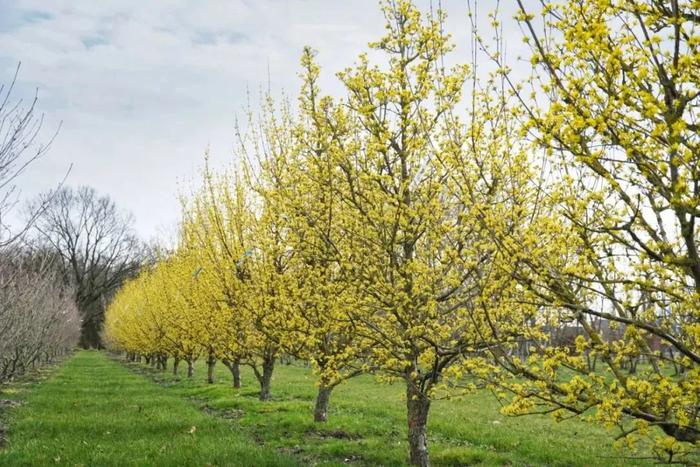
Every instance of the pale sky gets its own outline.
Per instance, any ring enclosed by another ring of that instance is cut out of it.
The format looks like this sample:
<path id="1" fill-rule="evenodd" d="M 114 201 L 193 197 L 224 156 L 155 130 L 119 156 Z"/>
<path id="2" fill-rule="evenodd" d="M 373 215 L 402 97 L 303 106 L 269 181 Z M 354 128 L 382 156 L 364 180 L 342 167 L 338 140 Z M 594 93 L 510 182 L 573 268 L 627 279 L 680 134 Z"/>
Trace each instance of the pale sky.
<path id="1" fill-rule="evenodd" d="M 62 128 L 48 155 L 30 167 L 18 183 L 24 199 L 55 186 L 72 163 L 73 167 L 66 183 L 71 186 L 87 184 L 112 197 L 121 208 L 134 214 L 138 231 L 146 240 L 172 231 L 179 214 L 177 194 L 182 183 L 194 178 L 207 146 L 216 162 L 222 164 L 232 156 L 234 118 L 242 115 L 250 92 L 254 107 L 260 88 L 267 88 L 269 75 L 271 91 L 295 97 L 300 83 L 297 76 L 299 57 L 304 44 L 315 48 L 324 73 L 324 90 L 332 94 L 341 91 L 334 74 L 353 63 L 359 53 L 367 49 L 367 43 L 383 36 L 383 20 L 376 0 L 218 0 L 214 1 L 142 0 L 0 0 L 0 83 L 9 83 L 18 61 L 22 61 L 17 97 L 31 97 L 35 88 L 39 89 L 39 108 L 46 116 L 46 137 L 62 121 Z M 457 45 L 454 61 L 469 62 L 467 0 L 441 0 L 449 16 L 447 27 Z M 517 27 L 509 25 L 507 40 L 517 48 L 520 39 Z M 495 4 L 494 0 L 477 0 L 481 9 Z M 416 2 L 427 11 L 430 0 Z"/>

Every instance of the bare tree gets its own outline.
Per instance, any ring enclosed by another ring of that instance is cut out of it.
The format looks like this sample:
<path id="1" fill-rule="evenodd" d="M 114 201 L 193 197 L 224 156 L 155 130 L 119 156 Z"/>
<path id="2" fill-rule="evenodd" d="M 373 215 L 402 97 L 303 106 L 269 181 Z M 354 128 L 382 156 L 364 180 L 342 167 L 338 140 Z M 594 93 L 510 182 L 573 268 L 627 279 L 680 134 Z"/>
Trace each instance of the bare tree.
<path id="1" fill-rule="evenodd" d="M 124 281 L 138 270 L 145 255 L 145 248 L 135 235 L 132 216 L 120 212 L 113 201 L 107 196 L 101 196 L 91 187 L 83 186 L 76 189 L 65 187 L 39 196 L 29 207 L 29 213 L 39 212 L 33 226 L 37 234 L 35 241 L 40 245 L 53 249 L 59 256 L 65 281 L 75 287 L 75 300 L 82 316 L 82 326 L 80 346 L 101 348 L 100 333 L 105 307 L 112 294 Z"/>
<path id="2" fill-rule="evenodd" d="M 71 351 L 77 342 L 80 332 L 80 320 L 71 285 L 63 283 L 60 272 L 56 267 L 55 255 L 47 255 L 45 251 L 35 251 L 19 244 L 36 219 L 45 209 L 48 198 L 35 205 L 31 215 L 20 225 L 10 226 L 7 219 L 19 200 L 19 191 L 15 182 L 20 175 L 35 161 L 47 152 L 59 129 L 43 144 L 39 141 L 43 125 L 43 115 L 38 115 L 36 109 L 38 94 L 28 101 L 14 98 L 13 93 L 16 87 L 19 70 L 19 64 L 9 85 L 0 85 L 0 382 L 13 378 L 33 366 L 50 361 L 57 356 Z"/>
<path id="3" fill-rule="evenodd" d="M 62 283 L 60 274 L 53 256 L 42 251 L 5 247 L 0 258 L 0 338 L 0 382 L 10 379 L 25 372 L 30 367 L 50 361 L 56 357 L 71 351 L 77 343 L 80 333 L 80 320 L 77 307 L 74 301 L 72 288 Z"/>
<path id="4" fill-rule="evenodd" d="M 36 106 L 39 94 L 35 92 L 33 99 L 28 102 L 22 99 L 13 100 L 13 92 L 17 83 L 19 64 L 9 85 L 0 85 L 0 248 L 11 245 L 24 235 L 44 206 L 40 204 L 35 206 L 35 210 L 23 225 L 12 230 L 6 220 L 9 213 L 18 201 L 18 190 L 15 184 L 16 179 L 28 166 L 46 153 L 58 132 L 58 128 L 45 143 L 40 143 L 39 139 L 43 125 L 44 115 L 37 115 Z"/>

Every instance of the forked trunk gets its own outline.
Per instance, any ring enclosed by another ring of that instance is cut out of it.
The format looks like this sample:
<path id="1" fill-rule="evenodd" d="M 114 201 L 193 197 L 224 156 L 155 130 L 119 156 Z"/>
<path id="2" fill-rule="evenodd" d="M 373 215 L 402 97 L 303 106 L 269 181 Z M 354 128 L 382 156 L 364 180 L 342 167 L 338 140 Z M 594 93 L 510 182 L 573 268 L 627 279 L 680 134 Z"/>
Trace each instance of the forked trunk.
<path id="1" fill-rule="evenodd" d="M 408 438 L 410 453 L 409 461 L 412 466 L 429 467 L 429 460 L 427 444 L 427 423 L 430 404 L 430 400 L 420 389 L 417 382 L 408 380 L 407 383 L 407 408 Z"/>
<path id="2" fill-rule="evenodd" d="M 227 360 L 222 361 L 229 369 L 232 375 L 232 381 L 234 389 L 240 389 L 241 385 L 240 374 L 240 364 L 238 360 L 232 360 L 234 361 Z"/>
<path id="3" fill-rule="evenodd" d="M 328 409 L 330 397 L 333 387 L 331 386 L 319 385 L 314 411 L 314 422 L 326 422 L 328 414 Z"/>

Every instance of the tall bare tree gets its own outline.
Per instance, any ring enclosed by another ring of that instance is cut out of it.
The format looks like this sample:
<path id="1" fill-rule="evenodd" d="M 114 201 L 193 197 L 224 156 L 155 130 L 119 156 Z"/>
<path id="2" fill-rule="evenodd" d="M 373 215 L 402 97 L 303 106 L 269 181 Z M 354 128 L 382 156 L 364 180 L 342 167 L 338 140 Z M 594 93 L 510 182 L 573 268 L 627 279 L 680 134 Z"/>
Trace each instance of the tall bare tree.
<path id="1" fill-rule="evenodd" d="M 15 183 L 18 176 L 35 161 L 47 152 L 58 131 L 52 134 L 46 142 L 40 142 L 44 118 L 42 114 L 37 113 L 38 92 L 30 101 L 14 98 L 13 92 L 16 86 L 20 67 L 18 65 L 14 75 L 8 85 L 0 84 L 0 248 L 6 247 L 14 243 L 24 235 L 43 208 L 43 204 L 36 205 L 32 215 L 22 225 L 11 228 L 7 221 L 9 214 L 17 204 L 19 191 Z"/>
<path id="2" fill-rule="evenodd" d="M 100 333 L 105 306 L 111 295 L 125 280 L 137 271 L 144 256 L 145 248 L 136 236 L 133 226 L 133 217 L 120 211 L 108 196 L 100 196 L 92 187 L 82 186 L 76 189 L 65 187 L 39 196 L 30 206 L 29 212 L 39 212 L 34 225 L 38 243 L 55 250 L 60 258 L 65 279 L 75 287 L 76 300 L 82 317 L 80 346 L 101 348 Z"/>

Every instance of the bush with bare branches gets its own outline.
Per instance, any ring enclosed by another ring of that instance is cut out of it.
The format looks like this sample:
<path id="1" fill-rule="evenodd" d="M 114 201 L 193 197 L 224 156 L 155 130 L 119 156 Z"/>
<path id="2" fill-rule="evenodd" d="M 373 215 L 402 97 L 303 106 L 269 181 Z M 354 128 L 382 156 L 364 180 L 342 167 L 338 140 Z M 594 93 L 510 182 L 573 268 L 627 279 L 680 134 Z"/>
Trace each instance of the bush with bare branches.
<path id="1" fill-rule="evenodd" d="M 80 333 L 80 320 L 72 288 L 62 284 L 59 272 L 49 255 L 12 249 L 6 250 L 0 256 L 0 382 L 7 380 L 25 372 L 29 368 L 49 361 L 72 350 L 77 343 Z"/>

